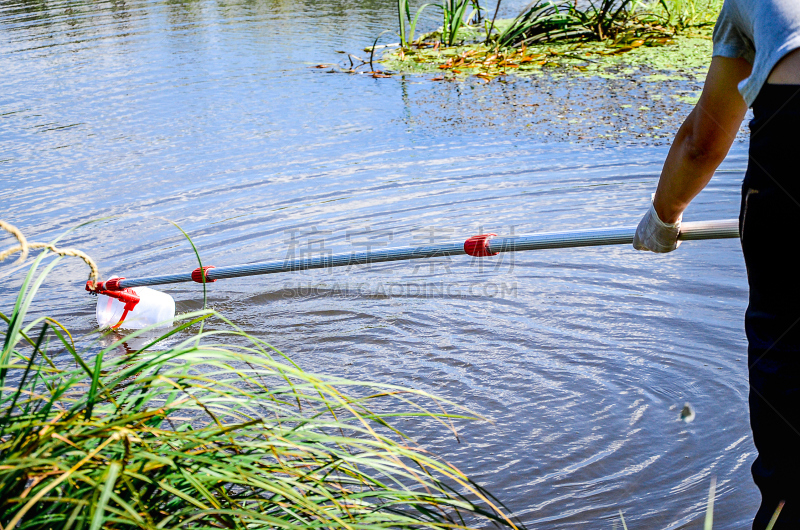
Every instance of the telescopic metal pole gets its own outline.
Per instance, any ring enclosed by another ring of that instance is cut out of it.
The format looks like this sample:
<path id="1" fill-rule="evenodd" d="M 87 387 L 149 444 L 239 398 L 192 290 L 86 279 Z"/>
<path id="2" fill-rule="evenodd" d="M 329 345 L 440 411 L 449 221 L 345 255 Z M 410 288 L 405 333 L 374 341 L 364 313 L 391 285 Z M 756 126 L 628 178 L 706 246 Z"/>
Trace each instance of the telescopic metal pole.
<path id="1" fill-rule="evenodd" d="M 212 282 L 221 279 L 313 269 L 458 255 L 489 256 L 504 252 L 625 244 L 632 244 L 636 227 L 620 227 L 534 234 L 526 236 L 500 237 L 493 238 L 494 234 L 475 236 L 465 241 L 415 247 L 396 248 L 336 254 L 331 255 L 218 267 L 204 267 L 206 282 Z M 739 238 L 738 219 L 682 223 L 678 239 L 682 241 L 733 238 Z M 118 291 L 126 288 L 195 281 L 202 282 L 202 271 L 198 268 L 191 272 L 139 278 L 120 278 L 98 283 L 93 291 L 103 290 Z"/>

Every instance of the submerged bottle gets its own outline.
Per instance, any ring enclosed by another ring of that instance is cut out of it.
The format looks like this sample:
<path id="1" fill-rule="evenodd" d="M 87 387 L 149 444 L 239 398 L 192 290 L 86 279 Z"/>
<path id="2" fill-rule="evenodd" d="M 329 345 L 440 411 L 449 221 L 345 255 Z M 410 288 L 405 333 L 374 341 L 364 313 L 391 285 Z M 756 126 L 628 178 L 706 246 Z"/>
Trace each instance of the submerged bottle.
<path id="1" fill-rule="evenodd" d="M 175 302 L 170 295 L 147 287 L 125 288 L 125 295 L 120 299 L 102 294 L 98 294 L 96 313 L 97 321 L 100 328 L 125 329 L 141 329 L 155 324 L 159 327 L 171 327 L 175 314 Z"/>

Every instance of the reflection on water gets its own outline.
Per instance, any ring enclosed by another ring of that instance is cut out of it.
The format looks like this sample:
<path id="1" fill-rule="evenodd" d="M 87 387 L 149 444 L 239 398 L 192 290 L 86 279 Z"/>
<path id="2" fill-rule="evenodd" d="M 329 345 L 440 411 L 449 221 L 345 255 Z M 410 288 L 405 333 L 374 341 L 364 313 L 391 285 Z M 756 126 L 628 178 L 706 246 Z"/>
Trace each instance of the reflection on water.
<path id="1" fill-rule="evenodd" d="M 619 131 L 622 146 L 587 143 L 541 107 L 532 126 L 520 101 L 546 100 L 547 82 L 448 84 L 327 74 L 310 66 L 342 60 L 337 50 L 358 51 L 395 21 L 392 2 L 209 1 L 43 2 L 1 0 L 0 9 L 0 201 L 3 217 L 41 241 L 79 223 L 105 216 L 120 216 L 77 231 L 64 242 L 87 251 L 100 263 L 104 275 L 145 276 L 195 268 L 192 250 L 165 218 L 175 220 L 192 235 L 207 264 L 224 265 L 285 257 L 289 253 L 333 252 L 459 239 L 481 232 L 516 233 L 634 224 L 645 208 L 667 148 L 637 134 L 634 114 L 630 134 Z M 426 389 L 488 416 L 492 422 L 460 424 L 461 443 L 433 428 L 410 427 L 419 441 L 457 463 L 535 528 L 610 527 L 620 508 L 633 528 L 679 528 L 700 517 L 711 476 L 718 477 L 717 522 L 721 528 L 743 527 L 757 505 L 747 468 L 753 456 L 746 414 L 745 342 L 742 325 L 747 283 L 737 241 L 690 242 L 668 256 L 645 255 L 620 247 L 532 252 L 474 262 L 466 258 L 420 263 L 399 263 L 222 281 L 209 286 L 209 303 L 244 328 L 317 371 Z M 80 334 L 93 327 L 94 301 L 82 293 L 83 264 L 69 261 L 40 294 L 41 308 Z M 736 217 L 745 152 L 738 144 L 715 180 L 685 215 L 688 220 Z M 199 286 L 167 286 L 182 312 L 200 308 Z M 4 276 L 16 268 L 3 264 L 0 305 L 9 307 L 20 278 Z M 697 418 L 689 424 L 678 420 L 684 403 L 691 402 Z M 580 95 L 573 86 L 566 97 L 551 89 L 550 105 Z M 664 124 L 674 130 L 681 116 L 675 111 Z"/>

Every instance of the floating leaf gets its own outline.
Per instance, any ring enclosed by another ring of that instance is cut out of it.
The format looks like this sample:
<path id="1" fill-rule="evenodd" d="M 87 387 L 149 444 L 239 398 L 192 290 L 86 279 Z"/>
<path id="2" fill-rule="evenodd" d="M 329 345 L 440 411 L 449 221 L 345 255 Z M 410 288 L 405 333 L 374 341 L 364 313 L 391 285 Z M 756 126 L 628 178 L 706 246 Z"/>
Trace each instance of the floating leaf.
<path id="1" fill-rule="evenodd" d="M 687 401 L 681 411 L 680 415 L 680 419 L 686 423 L 690 423 L 695 419 L 696 415 L 694 410 L 692 406 Z"/>

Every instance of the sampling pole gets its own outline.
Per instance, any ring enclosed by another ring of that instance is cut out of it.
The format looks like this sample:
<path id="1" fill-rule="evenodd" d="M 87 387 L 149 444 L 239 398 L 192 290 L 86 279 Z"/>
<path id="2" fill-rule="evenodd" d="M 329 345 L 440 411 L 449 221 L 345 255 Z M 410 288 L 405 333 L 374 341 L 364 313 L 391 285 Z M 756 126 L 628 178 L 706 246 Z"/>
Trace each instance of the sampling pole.
<path id="1" fill-rule="evenodd" d="M 115 278 L 93 286 L 88 281 L 86 289 L 91 292 L 121 291 L 127 288 L 194 281 L 202 284 L 204 274 L 206 282 L 214 282 L 220 279 L 314 269 L 456 255 L 491 256 L 504 252 L 624 244 L 631 245 L 637 227 L 620 227 L 544 233 L 525 236 L 498 237 L 494 234 L 485 234 L 471 237 L 465 241 L 413 247 L 394 248 L 337 254 L 218 267 L 206 266 L 185 273 L 138 278 Z M 682 241 L 733 238 L 739 238 L 738 219 L 682 223 L 678 239 Z"/>

